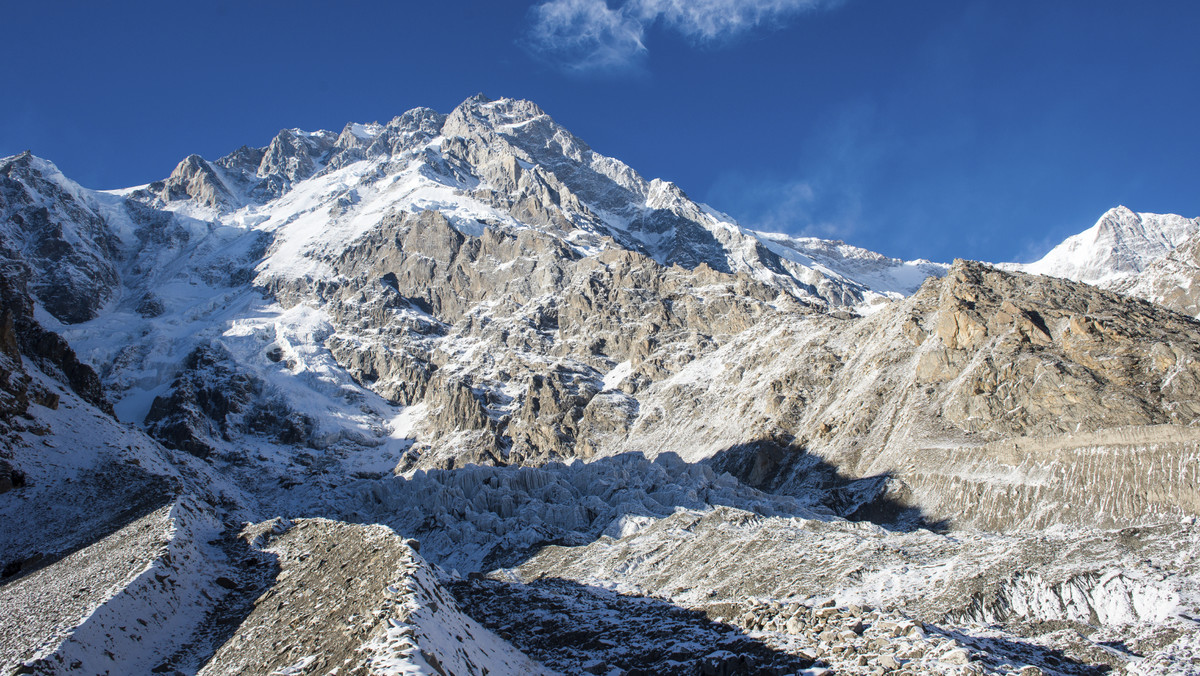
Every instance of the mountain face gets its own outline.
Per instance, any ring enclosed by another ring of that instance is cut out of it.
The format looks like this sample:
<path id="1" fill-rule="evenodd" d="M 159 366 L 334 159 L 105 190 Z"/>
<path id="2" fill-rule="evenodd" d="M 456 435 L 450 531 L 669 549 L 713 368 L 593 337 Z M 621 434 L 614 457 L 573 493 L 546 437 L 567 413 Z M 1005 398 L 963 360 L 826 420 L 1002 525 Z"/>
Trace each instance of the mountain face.
<path id="1" fill-rule="evenodd" d="M 1013 268 L 1028 272 L 1085 282 L 1156 302 L 1194 317 L 1200 313 L 1190 289 L 1195 279 L 1195 253 L 1200 235 L 1200 218 L 1189 219 L 1175 215 L 1135 213 L 1123 206 L 1108 211 L 1094 226 L 1065 240 L 1038 261 Z"/>
<path id="2" fill-rule="evenodd" d="M 1192 317 L 1200 317 L 1200 289 L 1196 283 L 1200 278 L 1200 232 L 1197 232 L 1166 254 L 1151 261 L 1139 275 L 1113 283 L 1111 288 L 1124 294 L 1149 300 Z"/>
<path id="3" fill-rule="evenodd" d="M 283 130 L 264 148 L 243 147 L 216 161 L 189 155 L 163 180 L 130 190 L 91 192 L 29 153 L 0 161 L 0 567 L 0 666 L 28 673 L 790 673 L 829 667 L 845 673 L 1099 673 L 1107 668 L 1166 674 L 1200 655 L 1200 565 L 1200 333 L 1188 310 L 1200 221 L 1115 210 L 1034 265 L 902 262 L 840 242 L 753 232 L 668 184 L 595 152 L 531 102 L 473 96 L 448 114 L 416 108 L 384 124 L 348 124 L 340 133 Z"/>

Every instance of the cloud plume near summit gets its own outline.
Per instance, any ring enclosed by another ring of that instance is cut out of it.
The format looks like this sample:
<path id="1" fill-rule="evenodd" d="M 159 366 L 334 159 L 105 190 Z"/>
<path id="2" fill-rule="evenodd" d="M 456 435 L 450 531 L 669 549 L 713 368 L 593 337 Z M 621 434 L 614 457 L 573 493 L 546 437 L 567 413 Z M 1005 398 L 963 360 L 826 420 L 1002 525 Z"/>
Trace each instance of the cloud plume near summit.
<path id="1" fill-rule="evenodd" d="M 530 47 L 566 70 L 576 72 L 618 70 L 635 66 L 647 51 L 645 40 L 647 30 L 656 23 L 701 43 L 712 43 L 736 37 L 755 28 L 780 26 L 795 15 L 840 4 L 839 0 L 629 0 L 612 7 L 604 0 L 548 0 L 534 6 L 530 12 L 532 23 L 528 36 Z"/>

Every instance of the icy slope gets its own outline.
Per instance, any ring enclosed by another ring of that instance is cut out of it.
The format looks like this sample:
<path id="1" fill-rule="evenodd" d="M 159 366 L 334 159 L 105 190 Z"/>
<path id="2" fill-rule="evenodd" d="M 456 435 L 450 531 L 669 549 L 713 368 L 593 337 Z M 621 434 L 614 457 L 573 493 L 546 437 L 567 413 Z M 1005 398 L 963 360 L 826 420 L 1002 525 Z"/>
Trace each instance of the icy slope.
<path id="1" fill-rule="evenodd" d="M 797 276 L 804 276 L 803 270 L 815 270 L 830 278 L 852 281 L 891 299 L 907 296 L 915 292 L 927 278 L 943 276 L 948 268 L 946 264 L 923 260 L 907 261 L 892 258 L 838 241 L 807 237 L 794 237 L 775 233 L 753 232 L 770 250 L 788 263 L 801 266 Z"/>
<path id="2" fill-rule="evenodd" d="M 6 672 L 23 664 L 34 673 L 146 673 L 164 663 L 204 621 L 213 601 L 227 592 L 214 582 L 225 569 L 224 560 L 205 542 L 215 536 L 221 527 L 196 504 L 180 503 L 157 510 L 84 549 L 0 588 L 0 617 L 4 617 L 0 645 L 0 665 Z M 30 614 L 32 607 L 42 608 L 44 612 Z"/>

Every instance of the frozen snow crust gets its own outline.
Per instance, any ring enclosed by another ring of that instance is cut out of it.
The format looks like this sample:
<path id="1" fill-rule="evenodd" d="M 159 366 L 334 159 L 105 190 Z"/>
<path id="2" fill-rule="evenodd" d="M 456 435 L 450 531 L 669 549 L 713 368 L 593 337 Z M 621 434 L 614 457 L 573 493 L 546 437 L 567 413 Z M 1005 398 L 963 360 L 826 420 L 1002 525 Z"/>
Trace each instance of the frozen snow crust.
<path id="1" fill-rule="evenodd" d="M 265 148 L 244 147 L 214 162 L 190 155 L 165 180 L 123 191 L 90 192 L 30 154 L 0 161 L 0 673 L 466 673 L 1064 673 L 1199 673 L 1200 335 L 1188 317 L 1090 285 L 965 262 L 898 261 L 844 243 L 748 231 L 675 187 L 595 152 L 530 102 L 473 97 L 447 115 L 419 108 L 385 123 L 347 125 L 340 133 L 284 130 Z M 1192 299 L 1194 220 L 1113 210 L 1080 242 L 1067 241 L 1039 272 L 1093 283 L 1183 310 Z"/>

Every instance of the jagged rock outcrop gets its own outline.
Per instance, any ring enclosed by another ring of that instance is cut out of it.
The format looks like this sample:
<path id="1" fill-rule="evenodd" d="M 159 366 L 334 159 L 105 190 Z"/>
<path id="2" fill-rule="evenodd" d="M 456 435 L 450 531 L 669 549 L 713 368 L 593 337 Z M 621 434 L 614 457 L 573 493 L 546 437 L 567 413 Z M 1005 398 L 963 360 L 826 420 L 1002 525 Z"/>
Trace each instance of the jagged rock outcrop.
<path id="1" fill-rule="evenodd" d="M 308 134 L 294 130 L 284 130 L 280 131 L 267 147 L 257 170 L 257 176 L 266 179 L 264 188 L 259 188 L 268 194 L 276 195 L 281 194 L 296 183 L 309 177 L 319 169 L 336 138 L 334 134 L 327 132 Z"/>
<path id="2" fill-rule="evenodd" d="M 661 418 L 643 414 L 620 445 L 623 450 L 673 450 L 692 460 L 722 454 L 762 439 L 784 438 L 793 459 L 778 461 L 778 472 L 795 474 L 777 485 L 803 491 L 815 485 L 809 466 L 814 455 L 850 478 L 877 478 L 897 505 L 919 506 L 929 520 L 1002 529 L 1070 522 L 1107 526 L 1194 512 L 1197 494 L 1197 387 L 1200 382 L 1200 335 L 1193 320 L 1086 285 L 1037 276 L 1008 273 L 960 260 L 944 279 L 930 281 L 914 296 L 861 321 L 836 323 L 824 318 L 791 326 L 784 324 L 698 361 L 689 371 L 717 373 L 710 381 L 660 385 L 641 399 L 641 410 L 664 410 Z M 722 426 L 706 424 L 717 410 L 725 417 Z M 1093 489 L 1098 480 L 1108 487 L 1103 493 Z M 673 443 L 662 446 L 669 429 Z"/>
<path id="3" fill-rule="evenodd" d="M 744 331 L 779 305 L 804 313 L 805 306 L 764 283 L 708 269 L 664 268 L 638 253 L 610 250 L 595 258 L 583 258 L 553 236 L 531 230 L 485 229 L 476 237 L 463 234 L 438 212 L 392 216 L 329 262 L 339 275 L 336 285 L 280 284 L 274 294 L 292 303 L 319 293 L 338 330 L 327 342 L 333 354 L 359 381 L 392 400 L 406 405 L 423 399 L 430 410 L 427 426 L 432 435 L 422 448 L 437 446 L 437 431 L 489 430 L 469 443 L 491 445 L 468 453 L 461 443 L 455 444 L 460 461 L 536 462 L 573 455 L 576 445 L 585 444 L 594 432 L 619 432 L 611 424 L 629 417 L 601 412 L 601 405 L 586 413 L 592 398 L 606 388 L 601 377 L 615 365 L 628 362 L 628 376 L 613 385 L 632 392 L 674 372 L 731 335 Z M 453 353 L 471 343 L 495 346 L 490 358 L 478 363 L 462 364 Z M 557 361 L 547 366 L 546 354 Z"/>
<path id="4" fill-rule="evenodd" d="M 166 180 L 160 183 L 151 184 L 149 189 L 158 193 L 162 202 L 169 202 L 173 200 L 190 200 L 200 205 L 215 209 L 230 208 L 238 205 L 229 188 L 225 186 L 221 178 L 211 165 L 198 155 L 193 154 L 181 161 Z"/>
<path id="5" fill-rule="evenodd" d="M 230 354 L 218 344 L 196 347 L 185 360 L 167 395 L 156 397 L 145 420 L 147 432 L 169 447 L 179 449 L 203 458 L 214 452 L 214 439 L 232 441 L 241 434 L 252 434 L 270 439 L 278 444 L 298 444 L 310 442 L 314 428 L 313 421 L 293 411 L 279 395 L 270 393 L 259 379 L 238 369 Z"/>
<path id="6" fill-rule="evenodd" d="M 23 368 L 24 359 L 28 359 L 45 374 L 56 379 L 86 401 L 111 414 L 112 410 L 99 377 L 89 365 L 81 362 L 66 340 L 59 335 L 42 327 L 34 316 L 34 304 L 28 289 L 31 272 L 23 263 L 5 256 L 5 252 L 0 248 L 0 352 L 3 356 L 7 395 L 9 417 L 24 414 L 25 406 L 31 401 L 52 408 L 57 406 L 58 396 L 38 384 L 31 384 Z"/>

